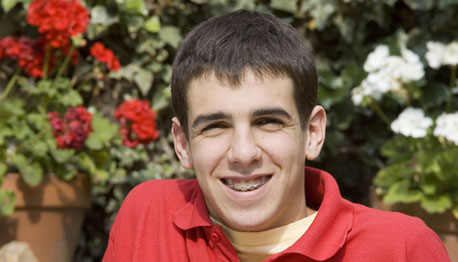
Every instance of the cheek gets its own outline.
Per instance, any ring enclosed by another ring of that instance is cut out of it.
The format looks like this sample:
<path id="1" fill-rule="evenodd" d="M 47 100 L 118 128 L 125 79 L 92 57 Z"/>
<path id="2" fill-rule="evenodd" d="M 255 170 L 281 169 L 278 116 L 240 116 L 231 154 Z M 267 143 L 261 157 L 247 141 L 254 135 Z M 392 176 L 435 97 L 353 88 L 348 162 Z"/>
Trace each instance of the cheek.
<path id="1" fill-rule="evenodd" d="M 273 162 L 282 165 L 290 165 L 296 162 L 302 162 L 305 158 L 304 144 L 300 136 L 292 137 L 285 134 L 273 134 L 271 135 L 265 135 L 260 139 L 263 150 L 267 153 Z M 291 168 L 285 166 L 282 168 Z"/>
<path id="2" fill-rule="evenodd" d="M 227 147 L 224 142 L 220 139 L 205 139 L 193 144 L 191 152 L 194 168 L 197 174 L 205 176 L 209 175 L 218 165 L 223 157 L 227 150 Z"/>

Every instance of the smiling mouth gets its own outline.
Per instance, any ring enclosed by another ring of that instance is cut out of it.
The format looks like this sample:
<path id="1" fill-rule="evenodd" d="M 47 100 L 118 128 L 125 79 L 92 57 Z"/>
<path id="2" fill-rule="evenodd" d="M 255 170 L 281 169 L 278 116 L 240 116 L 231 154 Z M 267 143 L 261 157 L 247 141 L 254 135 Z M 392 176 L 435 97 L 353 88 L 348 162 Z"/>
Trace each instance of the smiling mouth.
<path id="1" fill-rule="evenodd" d="M 225 178 L 221 179 L 221 180 L 225 185 L 234 190 L 240 192 L 246 192 L 255 190 L 259 188 L 265 184 L 270 180 L 272 176 L 268 175 L 269 176 L 264 176 L 255 178 L 250 180 L 244 180 L 232 178 Z"/>

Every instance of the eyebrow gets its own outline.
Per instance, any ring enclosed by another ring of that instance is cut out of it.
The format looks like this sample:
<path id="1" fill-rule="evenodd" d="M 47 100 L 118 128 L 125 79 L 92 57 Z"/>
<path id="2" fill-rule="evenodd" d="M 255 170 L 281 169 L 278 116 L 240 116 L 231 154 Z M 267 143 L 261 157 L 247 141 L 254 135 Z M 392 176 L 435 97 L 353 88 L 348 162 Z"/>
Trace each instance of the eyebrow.
<path id="1" fill-rule="evenodd" d="M 284 109 L 279 107 L 274 107 L 276 108 L 265 108 L 254 111 L 253 116 L 257 117 L 262 116 L 278 116 L 287 118 L 287 120 L 292 120 L 292 118 L 290 114 L 285 110 Z"/>
<path id="2" fill-rule="evenodd" d="M 231 115 L 223 112 L 216 112 L 214 113 L 204 114 L 198 115 L 192 124 L 192 127 L 195 128 L 199 125 L 203 123 L 218 120 L 227 119 L 231 118 Z M 265 116 L 279 116 L 287 118 L 287 120 L 291 120 L 292 118 L 290 114 L 288 112 L 281 108 L 277 107 L 273 108 L 266 108 L 255 110 L 252 115 L 256 117 Z"/>
<path id="3" fill-rule="evenodd" d="M 192 124 L 192 127 L 195 128 L 202 123 L 208 122 L 211 121 L 224 119 L 228 119 L 231 117 L 230 115 L 223 112 L 214 112 L 216 113 L 204 114 L 198 115 Z"/>

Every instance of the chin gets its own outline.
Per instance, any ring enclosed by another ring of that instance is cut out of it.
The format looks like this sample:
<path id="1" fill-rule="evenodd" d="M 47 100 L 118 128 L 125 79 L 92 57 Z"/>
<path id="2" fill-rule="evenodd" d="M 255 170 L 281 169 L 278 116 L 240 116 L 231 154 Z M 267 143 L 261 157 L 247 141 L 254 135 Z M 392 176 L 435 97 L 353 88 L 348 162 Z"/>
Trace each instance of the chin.
<path id="1" fill-rule="evenodd" d="M 255 213 L 251 216 L 237 216 L 233 218 L 235 219 L 229 219 L 225 222 L 226 226 L 227 226 L 232 229 L 238 231 L 262 231 L 268 229 L 269 225 L 268 224 L 269 219 L 264 219 L 259 217 L 259 212 L 252 212 Z"/>

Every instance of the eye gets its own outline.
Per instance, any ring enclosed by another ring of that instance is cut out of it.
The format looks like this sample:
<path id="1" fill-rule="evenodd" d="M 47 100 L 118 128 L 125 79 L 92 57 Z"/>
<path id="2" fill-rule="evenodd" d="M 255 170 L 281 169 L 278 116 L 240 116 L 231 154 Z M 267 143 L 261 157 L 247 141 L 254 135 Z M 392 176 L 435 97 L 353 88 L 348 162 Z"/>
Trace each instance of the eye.
<path id="1" fill-rule="evenodd" d="M 277 118 L 265 117 L 266 118 L 261 118 L 259 119 L 255 122 L 257 126 L 259 126 L 264 129 L 274 131 L 282 128 L 284 125 L 283 121 Z"/>
<path id="2" fill-rule="evenodd" d="M 228 127 L 228 125 L 226 123 L 222 122 L 216 122 L 205 126 L 201 131 L 203 133 L 207 133 L 205 134 L 212 133 L 216 133 Z"/>

